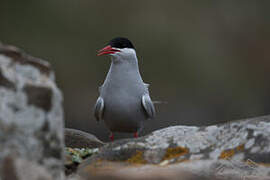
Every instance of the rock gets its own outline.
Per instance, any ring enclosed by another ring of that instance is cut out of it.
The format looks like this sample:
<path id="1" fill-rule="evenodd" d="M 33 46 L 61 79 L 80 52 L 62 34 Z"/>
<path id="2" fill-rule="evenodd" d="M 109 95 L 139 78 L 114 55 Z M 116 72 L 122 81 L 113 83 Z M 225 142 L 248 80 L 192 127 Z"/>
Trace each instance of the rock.
<path id="1" fill-rule="evenodd" d="M 65 174 L 68 176 L 75 173 L 79 164 L 85 159 L 97 153 L 98 153 L 98 148 L 91 148 L 93 149 L 88 148 L 84 148 L 78 149 L 80 148 L 74 148 L 66 147 L 65 150 Z"/>
<path id="2" fill-rule="evenodd" d="M 28 161 L 28 160 L 17 157 L 6 156 L 3 162 L 2 172 L 1 172 L 3 180 L 53 180 L 53 178 L 51 174 L 49 173 L 47 169 L 46 169 L 42 166 L 32 161 Z"/>
<path id="3" fill-rule="evenodd" d="M 99 149 L 99 153 L 91 157 L 82 163 L 78 168 L 78 174 L 86 179 L 90 177 L 94 178 L 100 175 L 116 176 L 123 179 L 128 176 L 130 180 L 140 177 L 147 178 L 149 175 L 145 172 L 145 168 L 149 168 L 149 172 L 153 172 L 150 179 L 161 177 L 158 172 L 173 170 L 175 176 L 162 179 L 173 179 L 173 177 L 179 177 L 179 172 L 184 172 L 192 176 L 197 176 L 209 178 L 228 179 L 234 178 L 238 179 L 244 176 L 248 178 L 254 179 L 254 177 L 266 178 L 270 178 L 270 168 L 268 168 L 270 161 L 270 116 L 263 116 L 244 120 L 234 121 L 223 124 L 204 127 L 184 126 L 174 126 L 155 131 L 148 135 L 137 139 L 126 139 L 107 144 Z"/>
<path id="4" fill-rule="evenodd" d="M 15 157 L 22 158 L 32 163 L 36 163 L 50 172 L 55 179 L 63 179 L 63 158 L 64 140 L 62 99 L 62 95 L 55 83 L 54 74 L 49 64 L 42 60 L 31 56 L 12 46 L 0 44 L 0 150 L 0 168 L 6 168 L 1 166 L 7 157 Z"/>
<path id="5" fill-rule="evenodd" d="M 85 180 L 85 179 L 76 174 L 73 174 L 69 176 L 68 175 L 67 180 Z M 92 180 L 94 180 L 93 178 Z M 100 178 L 99 180 L 101 180 Z"/>
<path id="6" fill-rule="evenodd" d="M 67 128 L 65 128 L 65 145 L 66 147 L 77 148 L 95 148 L 100 147 L 104 145 L 104 143 L 98 139 L 93 135 L 79 130 Z"/>
<path id="7" fill-rule="evenodd" d="M 104 180 L 108 179 L 113 180 L 198 180 L 198 179 L 202 180 L 206 180 L 210 179 L 215 180 L 216 178 L 214 177 L 208 178 L 205 176 L 200 176 L 194 173 L 189 172 L 182 169 L 170 167 L 156 167 L 152 165 L 136 166 L 132 166 L 130 167 L 126 165 L 119 163 L 111 163 L 110 166 L 103 164 L 108 168 L 106 169 L 100 169 L 94 173 L 90 174 L 88 173 L 84 174 L 83 175 L 81 171 L 79 177 L 83 177 L 84 179 L 85 180 Z"/>
<path id="8" fill-rule="evenodd" d="M 185 163 L 179 163 L 172 165 L 164 166 L 148 165 L 128 165 L 124 163 L 114 162 L 108 162 L 102 161 L 95 165 L 99 166 L 95 168 L 89 166 L 87 171 L 79 171 L 78 177 L 85 180 L 104 180 L 108 179 L 113 180 L 166 180 L 209 180 L 209 179 L 214 180 L 253 180 L 258 179 L 262 180 L 265 179 L 269 180 L 269 177 L 261 175 L 252 175 L 242 174 L 234 169 L 226 169 L 231 171 L 229 172 L 223 172 L 224 174 L 220 172 L 214 172 L 214 169 L 211 169 L 213 162 L 205 160 L 198 160 L 200 161 Z M 198 168 L 202 170 L 199 174 L 196 169 L 193 173 L 194 168 Z"/>

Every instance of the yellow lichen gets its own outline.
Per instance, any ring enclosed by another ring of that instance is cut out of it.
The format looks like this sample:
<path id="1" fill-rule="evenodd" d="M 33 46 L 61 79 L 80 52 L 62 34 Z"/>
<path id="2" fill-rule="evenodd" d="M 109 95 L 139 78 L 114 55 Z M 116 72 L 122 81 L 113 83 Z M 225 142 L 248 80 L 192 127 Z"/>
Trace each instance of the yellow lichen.
<path id="1" fill-rule="evenodd" d="M 182 147 L 178 146 L 180 147 L 168 148 L 167 149 L 165 156 L 164 154 L 163 160 L 168 160 L 170 159 L 179 157 L 188 153 L 189 151 L 187 148 L 183 147 Z"/>
<path id="2" fill-rule="evenodd" d="M 240 145 L 235 149 L 238 151 L 243 151 L 244 149 L 244 144 Z"/>
<path id="3" fill-rule="evenodd" d="M 142 151 L 138 151 L 138 149 L 135 154 L 127 160 L 128 163 L 137 164 L 145 164 L 148 162 L 144 159 L 143 155 L 143 152 Z"/>
<path id="4" fill-rule="evenodd" d="M 245 150 L 244 149 L 244 144 L 242 144 L 236 147 L 237 148 L 222 151 L 219 157 L 221 159 L 229 159 L 237 153 L 237 152 Z"/>
<path id="5" fill-rule="evenodd" d="M 235 150 L 233 149 L 229 149 L 231 150 L 225 150 L 220 154 L 219 158 L 222 159 L 228 159 L 232 157 L 235 153 Z"/>

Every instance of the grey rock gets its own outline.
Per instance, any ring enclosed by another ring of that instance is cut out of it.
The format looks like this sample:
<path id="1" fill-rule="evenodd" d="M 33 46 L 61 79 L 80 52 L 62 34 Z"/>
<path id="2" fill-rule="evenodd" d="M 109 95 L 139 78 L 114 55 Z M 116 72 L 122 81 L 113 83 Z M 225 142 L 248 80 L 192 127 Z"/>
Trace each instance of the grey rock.
<path id="1" fill-rule="evenodd" d="M 53 175 L 54 179 L 63 179 L 63 158 L 64 138 L 63 121 L 62 94 L 55 83 L 55 76 L 49 64 L 45 61 L 28 55 L 15 47 L 0 44 L 0 150 L 0 166 L 6 157 L 11 156 L 22 157 L 29 161 L 43 166 Z"/>
<path id="2" fill-rule="evenodd" d="M 100 147 L 104 145 L 104 143 L 97 138 L 97 137 L 93 135 L 79 130 L 67 128 L 65 128 L 65 145 L 66 147 L 77 148 L 96 148 Z"/>
<path id="3" fill-rule="evenodd" d="M 83 178 L 76 174 L 73 174 L 69 176 L 68 175 L 67 180 L 85 180 L 85 178 Z M 94 180 L 93 178 L 92 180 Z M 100 179 L 99 178 L 99 180 L 100 180 Z"/>
<path id="4" fill-rule="evenodd" d="M 32 161 L 28 161 L 28 160 L 17 157 L 15 157 L 7 156 L 3 161 L 3 165 L 1 175 L 2 173 L 2 179 L 5 180 L 53 180 L 53 178 L 51 174 L 49 173 L 47 169 L 46 169 L 42 166 Z"/>
<path id="5" fill-rule="evenodd" d="M 114 166 L 114 163 L 123 163 L 124 167 L 136 165 L 144 166 L 152 165 L 154 169 L 156 167 L 173 167 L 181 171 L 187 171 L 204 176 L 211 177 L 214 175 L 218 177 L 224 176 L 224 178 L 240 177 L 242 175 L 248 177 L 269 177 L 270 173 L 268 166 L 270 162 L 270 115 L 260 117 L 234 121 L 222 124 L 204 127 L 186 126 L 174 126 L 155 131 L 146 136 L 136 139 L 126 139 L 114 142 L 101 147 L 98 154 L 94 155 L 82 163 L 78 169 L 78 173 L 84 175 L 93 175 L 91 169 L 95 172 L 101 169 L 107 169 Z M 96 165 L 101 162 L 108 162 L 101 165 Z"/>

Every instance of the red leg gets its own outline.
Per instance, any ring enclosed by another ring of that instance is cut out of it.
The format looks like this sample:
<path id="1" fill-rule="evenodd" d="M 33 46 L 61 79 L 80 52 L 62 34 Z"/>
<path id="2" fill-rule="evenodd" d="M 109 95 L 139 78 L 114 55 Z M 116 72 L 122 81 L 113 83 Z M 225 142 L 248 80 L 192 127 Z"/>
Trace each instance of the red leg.
<path id="1" fill-rule="evenodd" d="M 138 138 L 138 132 L 135 132 L 134 134 L 134 138 Z"/>
<path id="2" fill-rule="evenodd" d="M 112 132 L 110 136 L 111 141 L 114 141 L 114 134 Z"/>

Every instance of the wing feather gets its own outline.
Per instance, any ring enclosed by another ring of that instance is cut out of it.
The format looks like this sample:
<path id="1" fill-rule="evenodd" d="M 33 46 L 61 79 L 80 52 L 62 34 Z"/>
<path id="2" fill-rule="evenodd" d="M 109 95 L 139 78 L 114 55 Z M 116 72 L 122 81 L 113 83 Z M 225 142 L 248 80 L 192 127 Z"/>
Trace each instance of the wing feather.
<path id="1" fill-rule="evenodd" d="M 104 106 L 104 101 L 102 97 L 99 97 L 96 102 L 94 109 L 94 115 L 97 121 L 101 120 L 102 118 L 103 120 Z"/>
<path id="2" fill-rule="evenodd" d="M 144 109 L 145 110 L 147 115 L 149 119 L 153 119 L 155 117 L 156 111 L 155 113 L 155 108 L 152 101 L 151 100 L 150 96 L 148 95 L 150 94 L 144 94 L 142 97 L 142 105 Z"/>

